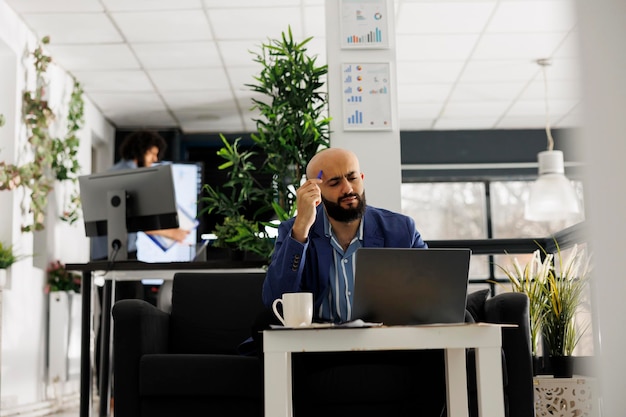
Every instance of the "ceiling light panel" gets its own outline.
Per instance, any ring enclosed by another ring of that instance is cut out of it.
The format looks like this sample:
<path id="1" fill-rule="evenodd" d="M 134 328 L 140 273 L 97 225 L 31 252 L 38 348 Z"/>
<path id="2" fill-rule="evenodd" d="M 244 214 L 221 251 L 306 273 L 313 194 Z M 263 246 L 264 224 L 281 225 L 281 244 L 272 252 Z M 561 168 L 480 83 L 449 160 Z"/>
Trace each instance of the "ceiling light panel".
<path id="1" fill-rule="evenodd" d="M 169 91 L 162 92 L 162 95 L 167 105 L 173 108 L 189 110 L 195 107 L 219 111 L 221 109 L 228 111 L 237 111 L 236 103 L 230 90 L 213 90 L 211 91 L 204 91 L 200 92 L 196 91 L 189 92 Z"/>
<path id="2" fill-rule="evenodd" d="M 398 103 L 415 103 L 442 102 L 446 100 L 452 88 L 452 84 L 409 84 L 398 90 Z"/>
<path id="3" fill-rule="evenodd" d="M 70 12 L 74 13 L 79 12 L 99 12 L 103 10 L 101 2 L 97 0 L 4 0 L 14 11 L 21 13 L 51 13 Z"/>
<path id="4" fill-rule="evenodd" d="M 295 38 L 301 37 L 303 32 L 303 26 L 301 22 L 300 7 L 261 8 L 258 7 L 233 10 L 234 9 L 214 9 L 208 10 L 209 18 L 217 40 L 232 40 L 255 39 L 265 40 L 268 38 L 279 38 L 282 32 L 286 32 L 290 25 Z"/>
<path id="5" fill-rule="evenodd" d="M 484 83 L 480 82 L 472 83 L 460 83 L 456 85 L 450 97 L 450 101 L 506 101 L 510 103 L 512 99 L 520 94 L 523 90 L 525 86 L 525 81 L 518 81 L 514 82 L 496 82 Z"/>
<path id="6" fill-rule="evenodd" d="M 469 57 L 479 38 L 478 35 L 460 35 L 454 34 L 452 35 L 400 35 L 396 37 L 396 57 L 398 62 L 411 61 L 435 61 L 458 60 L 465 60 Z"/>
<path id="7" fill-rule="evenodd" d="M 153 112 L 157 111 L 164 112 L 167 110 L 159 96 L 153 92 L 137 92 L 133 93 L 123 92 L 117 93 L 94 93 L 89 96 L 98 103 L 98 107 L 108 116 L 118 117 L 127 114 L 137 114 L 144 109 Z"/>
<path id="8" fill-rule="evenodd" d="M 199 68 L 200 67 L 213 67 L 221 65 L 221 60 L 215 42 L 209 41 L 196 41 L 192 42 L 143 43 L 137 43 L 133 44 L 133 48 L 143 67 L 147 69 Z"/>
<path id="9" fill-rule="evenodd" d="M 101 1 L 109 11 L 143 11 L 148 10 L 152 11 L 163 10 L 181 10 L 200 9 L 202 8 L 202 4 L 201 0 L 178 0 L 174 1 L 170 0 L 101 0 Z"/>
<path id="10" fill-rule="evenodd" d="M 121 69 L 125 70 L 134 69 L 139 69 L 140 65 L 128 45 L 120 43 L 116 44 L 74 45 L 54 45 L 54 43 L 49 46 L 50 52 L 56 62 L 60 62 L 66 70 L 71 72 L 75 71 L 92 70 Z"/>
<path id="11" fill-rule="evenodd" d="M 512 34 L 504 33 L 486 34 L 482 36 L 471 58 L 477 60 L 528 59 L 530 62 L 543 57 L 550 57 L 557 47 L 566 36 L 566 33 L 545 33 L 541 34 L 531 33 L 516 33 Z"/>
<path id="12" fill-rule="evenodd" d="M 400 14 L 396 20 L 396 30 L 397 34 L 416 33 L 430 34 L 443 33 L 470 33 L 477 34 L 482 32 L 495 8 L 498 3 L 494 1 L 460 2 L 435 1 L 430 2 L 403 3 Z"/>
<path id="13" fill-rule="evenodd" d="M 404 62 L 400 65 L 397 65 L 397 73 L 398 83 L 402 84 L 445 83 L 452 83 L 456 81 L 464 65 L 464 61 L 439 62 L 425 61 L 423 62 Z"/>
<path id="14" fill-rule="evenodd" d="M 527 60 L 492 60 L 482 61 L 472 60 L 467 63 L 459 79 L 459 82 L 479 82 L 526 81 L 534 77 L 537 71 L 537 65 L 533 61 Z"/>
<path id="15" fill-rule="evenodd" d="M 568 31 L 575 26 L 575 19 L 573 7 L 573 3 L 568 0 L 556 0 L 552 1 L 548 0 L 534 1 L 525 0 L 523 1 L 505 1 L 499 2 L 498 6 L 487 28 L 487 32 L 514 32 L 518 33 Z"/>
<path id="16" fill-rule="evenodd" d="M 26 22 L 34 31 L 38 37 L 50 36 L 51 43 L 58 44 L 112 43 L 121 42 L 122 38 L 116 28 L 105 14 L 101 13 L 63 13 L 61 14 L 27 14 L 23 15 Z"/>
<path id="17" fill-rule="evenodd" d="M 224 71 L 220 66 L 215 68 L 193 69 L 163 70 L 152 70 L 148 72 L 150 76 L 157 88 L 162 91 L 196 91 L 218 89 L 222 89 L 229 84 Z"/>
<path id="18" fill-rule="evenodd" d="M 210 9 L 229 8 L 257 8 L 260 6 L 267 8 L 271 8 L 285 6 L 293 6 L 295 2 L 292 0 L 265 0 L 261 1 L 257 0 L 230 0 L 226 2 L 223 0 L 202 0 L 205 7 Z"/>
<path id="19" fill-rule="evenodd" d="M 113 13 L 112 17 L 120 28 L 125 38 L 131 42 L 162 42 L 195 41 L 208 40 L 212 39 L 211 32 L 205 15 L 203 10 L 196 10 L 158 11 L 144 12 L 122 12 Z"/>
<path id="20" fill-rule="evenodd" d="M 137 70 L 123 70 L 119 71 L 75 71 L 74 75 L 89 93 L 94 92 L 149 92 L 153 90 L 153 87 L 145 72 Z"/>

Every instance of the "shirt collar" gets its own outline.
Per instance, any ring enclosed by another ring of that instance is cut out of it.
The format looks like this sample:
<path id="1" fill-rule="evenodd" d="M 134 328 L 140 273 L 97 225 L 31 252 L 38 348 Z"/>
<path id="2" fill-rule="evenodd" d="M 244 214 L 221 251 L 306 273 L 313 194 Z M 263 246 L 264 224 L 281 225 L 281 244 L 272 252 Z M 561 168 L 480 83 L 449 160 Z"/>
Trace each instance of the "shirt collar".
<path id="1" fill-rule="evenodd" d="M 322 210 L 324 223 L 324 235 L 329 238 L 333 235 L 334 235 L 332 231 L 332 227 L 325 210 Z M 358 240 L 363 241 L 363 237 L 364 221 L 365 217 L 364 215 L 361 219 L 358 231 L 357 232 L 357 236 Z"/>

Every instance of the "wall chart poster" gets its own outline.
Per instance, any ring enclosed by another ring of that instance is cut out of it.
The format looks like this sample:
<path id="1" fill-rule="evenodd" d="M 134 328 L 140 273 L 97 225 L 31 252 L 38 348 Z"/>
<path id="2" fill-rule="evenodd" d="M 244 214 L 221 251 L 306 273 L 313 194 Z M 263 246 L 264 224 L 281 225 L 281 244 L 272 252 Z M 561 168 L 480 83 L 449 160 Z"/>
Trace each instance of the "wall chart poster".
<path id="1" fill-rule="evenodd" d="M 387 12 L 386 0 L 341 0 L 341 33 L 342 39 L 341 44 L 342 48 L 378 48 L 380 49 L 389 47 L 388 37 Z"/>
<path id="2" fill-rule="evenodd" d="M 391 130 L 390 70 L 389 63 L 365 63 L 361 64 L 346 63 L 342 65 L 342 74 L 344 130 Z"/>

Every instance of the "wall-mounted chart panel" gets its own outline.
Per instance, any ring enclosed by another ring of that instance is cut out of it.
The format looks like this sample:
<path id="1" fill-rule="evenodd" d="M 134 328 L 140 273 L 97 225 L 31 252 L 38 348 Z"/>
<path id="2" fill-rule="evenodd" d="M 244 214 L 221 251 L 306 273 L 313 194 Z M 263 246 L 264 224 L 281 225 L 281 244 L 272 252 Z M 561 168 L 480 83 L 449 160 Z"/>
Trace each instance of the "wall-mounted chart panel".
<path id="1" fill-rule="evenodd" d="M 389 42 L 387 18 L 386 14 L 387 10 L 386 0 L 341 0 L 341 32 L 342 40 L 341 44 L 342 48 L 389 48 Z"/>
<path id="2" fill-rule="evenodd" d="M 388 63 L 365 63 L 361 64 L 343 63 L 342 68 L 343 106 L 344 130 L 388 130 L 392 129 L 390 90 L 391 86 L 390 79 L 390 68 Z"/>

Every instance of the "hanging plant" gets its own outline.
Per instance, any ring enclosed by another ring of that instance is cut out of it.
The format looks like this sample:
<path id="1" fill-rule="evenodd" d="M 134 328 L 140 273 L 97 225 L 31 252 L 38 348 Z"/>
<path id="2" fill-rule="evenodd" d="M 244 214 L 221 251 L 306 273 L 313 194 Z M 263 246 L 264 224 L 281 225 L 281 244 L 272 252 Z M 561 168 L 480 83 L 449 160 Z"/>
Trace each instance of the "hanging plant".
<path id="1" fill-rule="evenodd" d="M 37 79 L 35 91 L 25 91 L 23 95 L 23 120 L 28 132 L 27 149 L 28 161 L 20 165 L 10 164 L 0 161 L 0 190 L 12 190 L 18 187 L 27 188 L 29 203 L 24 209 L 28 211 L 31 222 L 21 226 L 23 232 L 43 230 L 48 194 L 53 188 L 55 180 L 71 180 L 75 185 L 80 168 L 77 159 L 79 141 L 75 133 L 82 127 L 84 117 L 83 90 L 75 80 L 69 105 L 67 134 L 64 139 L 53 138 L 48 130 L 56 116 L 48 104 L 48 82 L 45 75 L 52 60 L 43 50 L 43 46 L 51 41 L 46 35 L 32 54 Z M 68 208 L 63 210 L 62 219 L 74 224 L 78 217 L 79 202 L 77 186 L 73 186 L 73 191 L 68 203 Z"/>
<path id="2" fill-rule="evenodd" d="M 71 192 L 68 201 L 64 203 L 64 209 L 60 219 L 73 225 L 79 218 L 80 208 L 80 198 L 78 184 L 78 176 L 80 172 L 80 165 L 78 161 L 78 152 L 80 143 L 77 133 L 84 125 L 84 102 L 82 98 L 83 94 L 82 86 L 74 79 L 73 89 L 71 94 L 68 111 L 67 122 L 67 133 L 64 139 L 53 139 L 52 148 L 54 158 L 52 162 L 52 169 L 55 175 L 57 181 L 71 181 Z"/>

